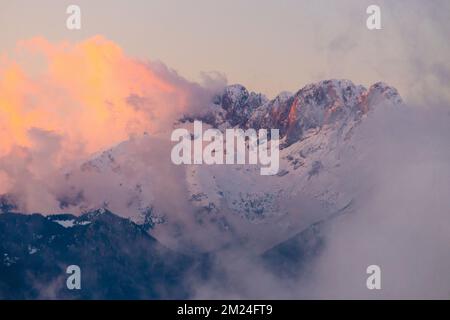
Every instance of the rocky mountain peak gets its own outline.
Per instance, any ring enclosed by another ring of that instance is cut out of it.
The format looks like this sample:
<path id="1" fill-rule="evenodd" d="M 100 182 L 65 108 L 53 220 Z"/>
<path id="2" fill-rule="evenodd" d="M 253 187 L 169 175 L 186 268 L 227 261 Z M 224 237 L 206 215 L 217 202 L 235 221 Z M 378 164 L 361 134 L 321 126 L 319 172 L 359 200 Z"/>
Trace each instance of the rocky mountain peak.
<path id="1" fill-rule="evenodd" d="M 223 93 L 215 97 L 214 103 L 224 109 L 226 112 L 225 120 L 229 122 L 233 126 L 237 125 L 244 126 L 248 121 L 253 111 L 260 106 L 267 102 L 267 98 L 263 94 L 251 92 L 249 93 L 245 87 L 239 84 L 236 84 L 225 87 Z"/>
<path id="2" fill-rule="evenodd" d="M 301 139 L 304 132 L 310 129 L 338 123 L 342 121 L 358 120 L 374 106 L 380 103 L 386 102 L 397 104 L 403 102 L 396 89 L 384 83 L 379 82 L 371 86 L 368 91 L 363 85 L 355 85 L 352 81 L 344 79 L 331 79 L 309 84 L 293 94 L 286 92 L 280 94 L 272 100 L 268 100 L 264 95 L 248 91 L 244 86 L 236 84 L 226 87 L 223 93 L 215 97 L 213 111 L 202 119 L 217 127 L 230 127 L 238 126 L 242 128 L 251 128 L 258 129 L 263 128 L 280 130 L 281 137 L 286 137 L 286 142 L 290 144 Z"/>
<path id="3" fill-rule="evenodd" d="M 375 105 L 379 103 L 388 102 L 395 104 L 399 104 L 403 103 L 403 101 L 397 90 L 393 87 L 385 83 L 381 82 L 377 82 L 370 87 L 365 98 L 368 105 Z"/>

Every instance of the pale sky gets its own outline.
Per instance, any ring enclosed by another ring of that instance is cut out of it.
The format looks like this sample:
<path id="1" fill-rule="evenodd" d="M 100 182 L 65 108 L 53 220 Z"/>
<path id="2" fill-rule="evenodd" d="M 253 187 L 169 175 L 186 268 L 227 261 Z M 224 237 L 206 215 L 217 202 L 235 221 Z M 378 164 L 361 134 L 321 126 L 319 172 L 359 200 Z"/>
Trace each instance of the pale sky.
<path id="1" fill-rule="evenodd" d="M 252 90 L 265 93 L 272 97 L 281 91 L 295 91 L 310 82 L 331 78 L 347 78 L 356 83 L 368 86 L 378 81 L 384 81 L 398 88 L 403 97 L 422 98 L 431 87 L 449 100 L 448 87 L 450 83 L 450 45 L 448 40 L 450 33 L 450 2 L 445 0 L 399 0 L 395 1 L 361 0 L 320 0 L 313 1 L 291 0 L 127 0 L 63 0 L 0 0 L 0 52 L 12 51 L 17 41 L 41 35 L 51 41 L 71 40 L 78 41 L 100 34 L 122 47 L 128 55 L 143 59 L 160 60 L 189 80 L 200 81 L 202 72 L 218 71 L 226 75 L 229 83 L 240 83 Z M 78 4 L 82 11 L 82 31 L 71 31 L 66 28 L 66 9 L 69 4 Z M 371 3 L 381 6 L 382 30 L 369 31 L 366 27 L 366 9 Z"/>

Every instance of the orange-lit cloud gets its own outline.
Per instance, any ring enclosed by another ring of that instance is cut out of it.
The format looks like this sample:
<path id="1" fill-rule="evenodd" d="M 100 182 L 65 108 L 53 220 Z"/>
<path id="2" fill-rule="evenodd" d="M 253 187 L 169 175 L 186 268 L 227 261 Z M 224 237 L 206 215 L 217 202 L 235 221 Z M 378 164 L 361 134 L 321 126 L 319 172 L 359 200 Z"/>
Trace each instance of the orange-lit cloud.
<path id="1" fill-rule="evenodd" d="M 66 140 L 64 147 L 73 149 L 72 151 L 89 153 L 97 151 L 119 142 L 136 133 L 155 131 L 174 114 L 180 112 L 187 107 L 194 85 L 173 74 L 163 75 L 150 64 L 127 57 L 119 46 L 101 36 L 97 36 L 76 44 L 65 42 L 54 44 L 40 37 L 18 43 L 15 55 L 0 55 L 0 133 L 2 137 L 0 141 L 0 155 L 7 153 L 16 145 L 30 147 L 31 143 L 28 131 L 34 128 L 58 134 Z M 17 60 L 11 56 L 18 56 Z"/>
<path id="2" fill-rule="evenodd" d="M 84 161 L 94 153 L 102 151 L 135 135 L 165 133 L 169 136 L 173 122 L 187 112 L 203 106 L 211 99 L 211 95 L 225 83 L 223 78 L 206 78 L 205 86 L 188 81 L 161 63 L 145 62 L 128 57 L 118 45 L 99 35 L 79 43 L 52 43 L 41 37 L 19 42 L 14 52 L 0 53 L 0 195 L 12 196 L 20 211 L 26 212 L 59 210 L 57 196 L 64 187 L 64 172 Z"/>

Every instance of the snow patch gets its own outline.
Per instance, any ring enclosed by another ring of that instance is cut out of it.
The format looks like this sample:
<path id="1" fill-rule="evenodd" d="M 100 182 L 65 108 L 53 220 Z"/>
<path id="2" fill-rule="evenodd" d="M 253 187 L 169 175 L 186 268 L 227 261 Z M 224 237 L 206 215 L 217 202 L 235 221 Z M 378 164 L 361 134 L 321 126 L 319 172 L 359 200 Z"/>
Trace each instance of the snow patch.
<path id="1" fill-rule="evenodd" d="M 75 220 L 73 219 L 71 220 L 54 220 L 54 222 L 59 224 L 65 228 L 70 228 L 74 226 L 75 224 Z"/>

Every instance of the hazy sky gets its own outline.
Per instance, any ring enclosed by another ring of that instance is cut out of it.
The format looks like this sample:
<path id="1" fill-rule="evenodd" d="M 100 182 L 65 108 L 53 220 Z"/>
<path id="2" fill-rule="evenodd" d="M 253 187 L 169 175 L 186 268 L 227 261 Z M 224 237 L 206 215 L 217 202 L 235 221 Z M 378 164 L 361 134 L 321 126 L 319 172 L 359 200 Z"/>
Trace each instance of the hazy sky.
<path id="1" fill-rule="evenodd" d="M 75 1 L 47 0 L 34 1 L 16 0 L 0 0 L 0 52 L 12 49 L 17 41 L 40 35 L 51 41 L 70 40 L 84 40 L 99 33 L 123 48 L 127 54 L 139 58 L 162 61 L 188 79 L 200 81 L 202 72 L 218 71 L 226 75 L 230 83 L 239 82 L 253 90 L 263 92 L 271 96 L 284 90 L 295 91 L 310 82 L 327 78 L 347 78 L 367 86 L 381 80 L 397 87 L 404 97 L 411 96 L 411 86 L 415 86 L 414 91 L 416 95 L 430 87 L 442 86 L 443 96 L 449 84 L 450 72 L 448 36 L 450 32 L 450 1 L 432 1 L 328 0 L 312 1 L 290 0 L 199 0 L 185 1 L 163 0 L 79 0 Z M 71 31 L 65 28 L 66 9 L 69 4 L 78 4 L 82 10 L 82 31 Z M 369 4 L 379 4 L 382 11 L 382 30 L 369 31 L 366 27 L 366 9 Z"/>

